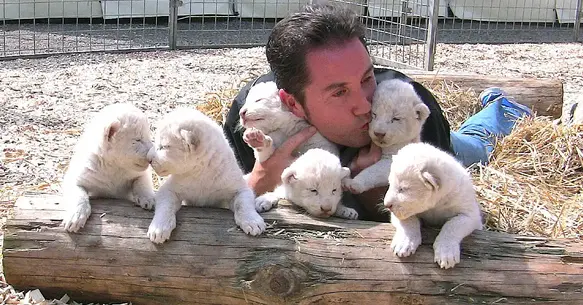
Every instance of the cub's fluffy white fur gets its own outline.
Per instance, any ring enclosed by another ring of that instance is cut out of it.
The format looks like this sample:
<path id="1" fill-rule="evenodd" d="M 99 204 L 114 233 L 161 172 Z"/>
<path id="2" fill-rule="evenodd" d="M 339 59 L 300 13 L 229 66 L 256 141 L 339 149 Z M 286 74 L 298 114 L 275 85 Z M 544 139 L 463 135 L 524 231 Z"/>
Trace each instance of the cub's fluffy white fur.
<path id="1" fill-rule="evenodd" d="M 389 177 L 389 188 L 384 199 L 384 204 L 391 212 L 391 221 L 396 228 L 391 247 L 396 255 L 403 257 L 413 254 L 421 243 L 420 221 L 432 226 L 443 226 L 433 245 L 434 251 L 434 261 L 438 263 L 441 268 L 451 268 L 460 261 L 460 242 L 475 230 L 482 230 L 480 207 L 476 199 L 471 177 L 464 167 L 452 156 L 431 145 L 424 143 L 413 143 L 404 147 L 394 156 L 394 160 Z"/>
<path id="2" fill-rule="evenodd" d="M 76 146 L 67 171 L 63 179 L 62 190 L 66 207 L 63 225 L 67 231 L 76 232 L 84 226 L 91 212 L 90 198 L 107 198 L 126 199 L 132 201 L 146 209 L 151 209 L 154 204 L 154 195 L 152 179 L 147 156 L 148 152 L 152 146 L 149 123 L 144 113 L 132 105 L 128 104 L 113 104 L 102 108 L 88 123 Z"/>
<path id="3" fill-rule="evenodd" d="M 396 154 L 398 150 L 407 144 L 420 141 L 422 127 L 431 112 L 417 94 L 411 84 L 398 79 L 393 79 L 380 82 L 373 97 L 372 108 L 372 120 L 369 126 L 369 134 L 373 142 L 382 149 L 382 156 L 379 161 L 362 171 L 353 179 L 349 177 L 343 181 L 343 186 L 352 192 L 358 194 L 373 188 L 388 185 L 388 176 L 392 161 L 392 155 Z"/>
<path id="4" fill-rule="evenodd" d="M 180 108 L 174 110 L 166 115 L 159 121 L 156 132 L 155 146 L 151 151 L 149 155 L 152 167 L 161 176 L 169 176 L 156 194 L 156 203 L 155 214 L 147 234 L 154 243 L 161 243 L 167 240 L 176 226 L 176 214 L 183 204 L 204 207 L 213 207 L 229 209 L 233 211 L 236 224 L 246 233 L 252 235 L 262 234 L 266 227 L 263 219 L 255 209 L 255 194 L 248 186 L 239 167 L 236 159 L 219 125 L 211 119 L 195 109 Z"/>
<path id="5" fill-rule="evenodd" d="M 270 157 L 274 150 L 278 147 L 286 140 L 301 130 L 310 126 L 307 121 L 294 115 L 281 101 L 276 84 L 272 81 L 255 84 L 250 90 L 244 105 L 240 111 L 240 123 L 245 129 L 243 136 L 244 141 L 254 150 L 256 160 L 262 162 Z M 297 149 L 299 154 L 305 153 L 309 148 L 319 148 L 327 150 L 335 155 L 339 155 L 339 151 L 337 146 L 325 138 L 319 133 L 318 132 Z"/>
<path id="6" fill-rule="evenodd" d="M 286 199 L 290 201 L 294 204 L 303 208 L 310 214 L 317 217 L 327 218 L 333 215 L 339 217 L 349 219 L 357 219 L 358 214 L 354 209 L 343 206 L 341 202 L 342 193 L 341 184 L 341 180 L 345 177 L 350 175 L 350 169 L 346 167 L 341 166 L 339 158 L 329 152 L 322 149 L 315 148 L 309 150 L 297 159 L 288 167 L 283 172 L 281 178 L 283 183 L 272 192 L 266 193 L 256 198 L 256 204 L 258 211 L 266 211 L 277 205 L 278 199 Z"/>

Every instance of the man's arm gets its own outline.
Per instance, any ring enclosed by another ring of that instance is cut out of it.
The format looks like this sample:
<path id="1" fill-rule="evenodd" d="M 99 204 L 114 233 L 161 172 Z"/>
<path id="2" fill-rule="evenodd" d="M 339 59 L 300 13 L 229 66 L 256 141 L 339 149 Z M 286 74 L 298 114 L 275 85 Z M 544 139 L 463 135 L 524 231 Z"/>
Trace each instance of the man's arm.
<path id="1" fill-rule="evenodd" d="M 293 152 L 303 143 L 313 136 L 317 131 L 315 127 L 309 127 L 300 131 L 285 141 L 280 147 L 276 148 L 273 154 L 266 160 L 262 162 L 256 161 L 252 170 L 248 177 L 248 184 L 255 192 L 257 196 L 261 195 L 267 192 L 272 191 L 281 183 L 281 177 L 283 170 L 289 166 L 297 158 L 293 156 Z"/>
<path id="2" fill-rule="evenodd" d="M 355 209 L 359 214 L 359 219 L 371 221 L 386 222 L 390 222 L 390 213 L 384 211 L 382 204 L 388 186 L 384 186 L 371 189 L 360 194 L 353 194 L 349 191 L 344 191 L 342 201 L 344 205 Z M 342 166 L 348 166 L 351 170 L 351 177 L 354 177 L 364 169 L 370 166 L 380 160 L 382 153 L 381 148 L 375 145 L 371 142 L 371 146 L 358 149 L 354 148 L 345 148 L 341 155 Z"/>
<path id="3" fill-rule="evenodd" d="M 256 161 L 252 148 L 243 141 L 243 134 L 244 130 L 239 124 L 239 111 L 243 107 L 246 98 L 251 87 L 259 82 L 273 81 L 274 79 L 272 72 L 259 77 L 254 81 L 249 83 L 243 87 L 235 98 L 229 111 L 226 121 L 223 126 L 223 130 L 239 163 L 245 174 L 248 174 L 248 184 L 253 189 L 257 196 L 269 191 L 273 191 L 277 185 L 281 182 L 281 175 L 284 169 L 290 165 L 295 159 L 292 155 L 293 151 L 316 133 L 316 129 L 312 127 L 304 129 L 288 139 L 278 148 L 274 152 L 270 158 L 261 163 Z"/>

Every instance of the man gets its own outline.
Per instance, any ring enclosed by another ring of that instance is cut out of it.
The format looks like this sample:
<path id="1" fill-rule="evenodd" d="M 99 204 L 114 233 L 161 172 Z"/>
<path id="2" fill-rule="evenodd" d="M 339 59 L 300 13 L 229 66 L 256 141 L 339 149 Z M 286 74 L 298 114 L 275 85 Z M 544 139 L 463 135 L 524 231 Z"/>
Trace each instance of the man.
<path id="1" fill-rule="evenodd" d="M 389 69 L 373 68 L 365 41 L 365 28 L 356 14 L 344 7 L 328 5 L 320 6 L 306 6 L 302 11 L 285 18 L 276 24 L 267 42 L 266 53 L 271 72 L 246 85 L 235 98 L 224 126 L 224 130 L 244 171 L 249 174 L 249 184 L 258 195 L 274 189 L 279 182 L 282 171 L 293 161 L 292 151 L 318 131 L 329 140 L 341 146 L 341 162 L 350 168 L 353 176 L 380 159 L 382 150 L 371 142 L 368 132 L 372 97 L 379 81 L 392 78 L 400 78 L 411 83 L 431 112 L 423 128 L 421 140 L 457 156 L 466 165 L 477 162 L 486 162 L 490 151 L 487 146 L 495 135 L 508 134 L 512 126 L 500 126 L 496 120 L 507 111 L 497 106 L 494 114 L 489 110 L 469 120 L 472 124 L 465 124 L 459 132 L 450 134 L 450 126 L 434 96 L 426 88 L 399 72 Z M 314 126 L 299 132 L 288 140 L 267 160 L 261 163 L 255 161 L 252 150 L 242 139 L 242 130 L 237 127 L 239 120 L 239 110 L 244 103 L 249 90 L 255 83 L 276 80 L 282 102 L 297 116 L 304 118 Z M 380 187 L 358 195 L 346 194 L 346 204 L 358 210 L 361 219 L 383 221 L 389 221 L 388 214 L 379 212 L 378 206 L 382 201 L 387 187 Z M 487 97 L 499 97 L 493 93 Z M 491 126 L 483 127 L 485 121 Z"/>

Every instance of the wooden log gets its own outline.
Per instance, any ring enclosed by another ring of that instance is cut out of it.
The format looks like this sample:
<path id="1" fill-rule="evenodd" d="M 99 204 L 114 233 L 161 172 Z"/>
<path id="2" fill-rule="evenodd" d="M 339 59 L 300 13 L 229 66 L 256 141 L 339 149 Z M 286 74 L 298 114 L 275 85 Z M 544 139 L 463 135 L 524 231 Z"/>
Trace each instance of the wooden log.
<path id="1" fill-rule="evenodd" d="M 409 258 L 399 258 L 392 254 L 389 247 L 394 232 L 391 224 L 337 219 L 322 220 L 309 217 L 284 206 L 263 214 L 270 226 L 264 235 L 257 237 L 247 236 L 235 226 L 230 210 L 183 207 L 178 213 L 176 229 L 167 243 L 160 245 L 153 244 L 145 235 L 153 214 L 128 202 L 96 200 L 92 202 L 92 213 L 85 227 L 77 234 L 64 232 L 61 226 L 60 197 L 43 197 L 22 197 L 17 201 L 13 217 L 7 221 L 4 239 L 4 270 L 7 281 L 17 289 L 39 289 L 46 297 L 57 298 L 66 293 L 78 302 L 131 302 L 135 304 L 319 304 L 342 303 L 375 304 L 487 304 L 497 303 L 562 304 L 583 304 L 583 245 L 579 240 L 552 240 L 545 238 L 520 236 L 484 231 L 476 232 L 463 241 L 461 263 L 451 270 L 440 269 L 433 261 L 432 243 L 437 232 L 432 229 L 423 229 L 424 241 L 416 253 Z"/>
<path id="2" fill-rule="evenodd" d="M 478 94 L 485 89 L 491 87 L 500 87 L 519 102 L 534 110 L 538 115 L 545 116 L 549 116 L 555 119 L 561 117 L 563 106 L 563 84 L 560 80 L 552 79 L 526 78 L 509 78 L 479 75 L 475 74 L 446 73 L 442 72 L 411 70 L 400 70 L 417 81 L 427 85 L 436 84 L 440 82 L 445 82 L 456 85 L 463 90 L 472 89 Z"/>

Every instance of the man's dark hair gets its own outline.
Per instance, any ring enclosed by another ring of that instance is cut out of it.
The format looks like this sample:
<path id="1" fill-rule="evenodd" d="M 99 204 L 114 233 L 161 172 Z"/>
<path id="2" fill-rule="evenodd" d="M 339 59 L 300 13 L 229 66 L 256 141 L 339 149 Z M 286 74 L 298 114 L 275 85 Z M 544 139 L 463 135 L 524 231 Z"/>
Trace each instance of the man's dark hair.
<path id="1" fill-rule="evenodd" d="M 314 49 L 339 43 L 358 38 L 366 48 L 365 35 L 365 28 L 358 15 L 348 8 L 341 6 L 328 5 L 308 5 L 301 11 L 283 19 L 275 25 L 268 39 L 266 50 L 267 60 L 274 74 L 278 88 L 284 89 L 295 97 L 303 107 L 305 100 L 305 88 L 310 81 L 310 78 L 306 64 L 306 54 Z"/>

